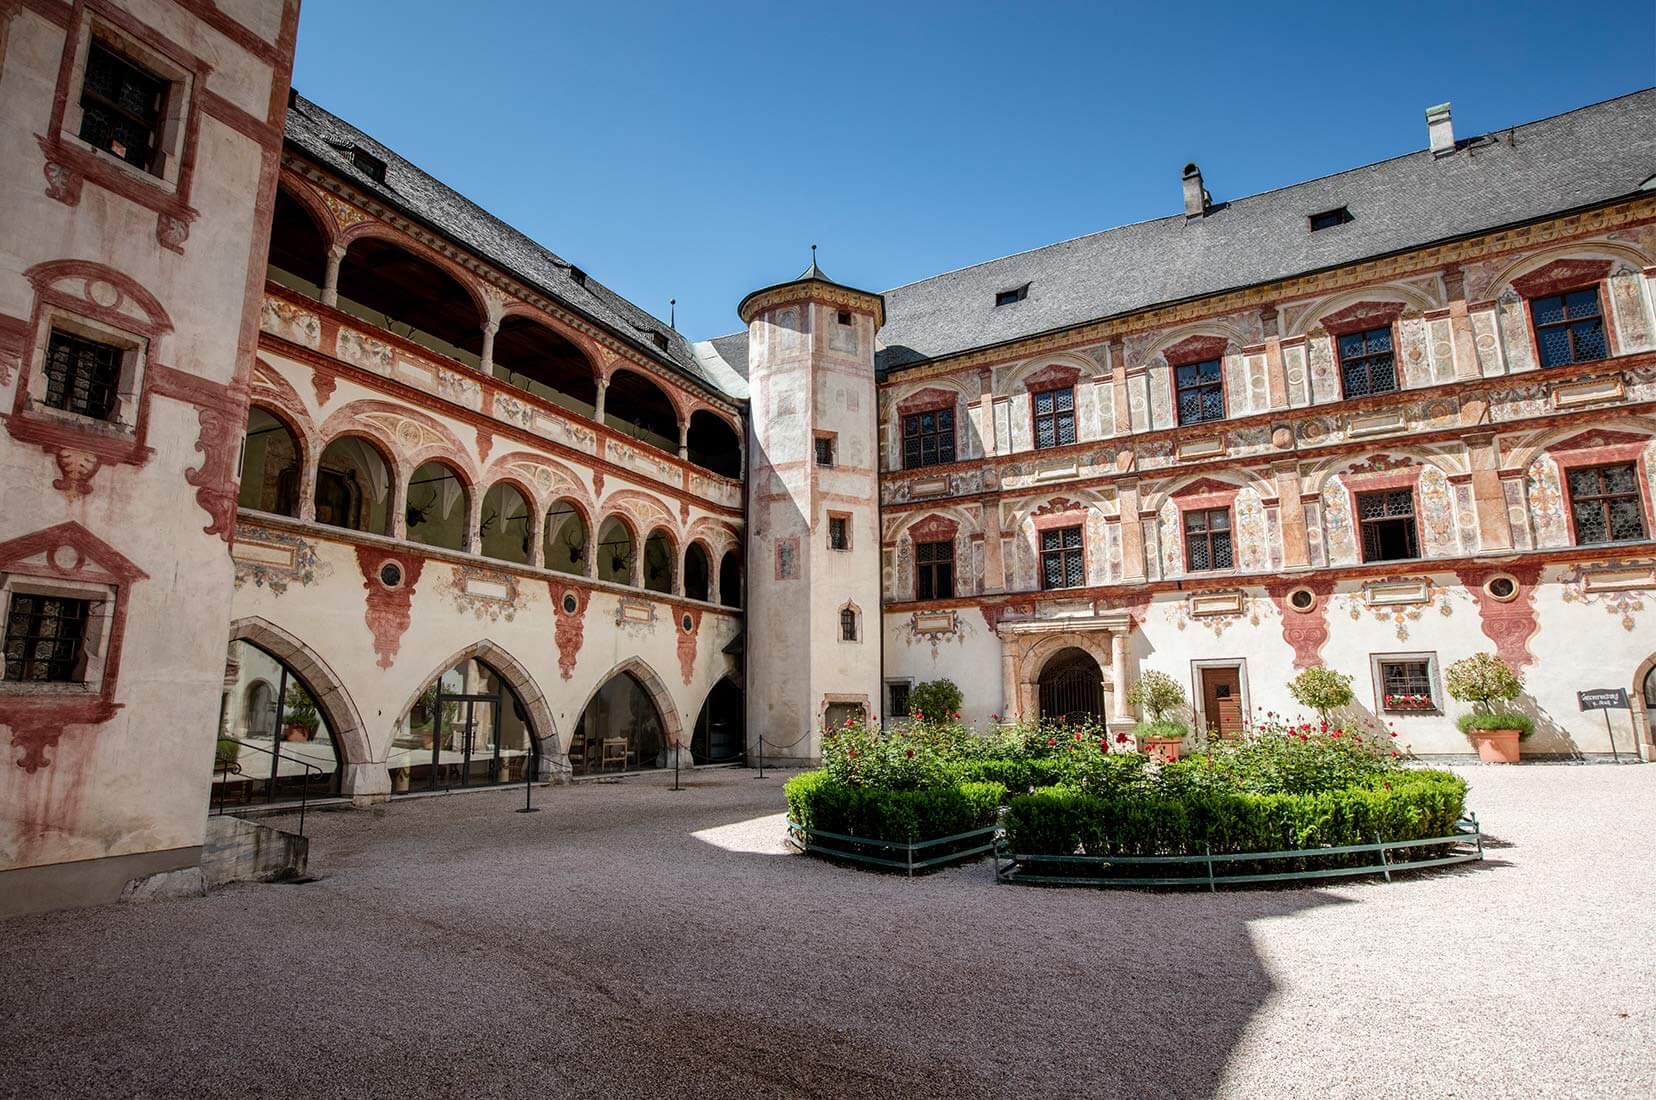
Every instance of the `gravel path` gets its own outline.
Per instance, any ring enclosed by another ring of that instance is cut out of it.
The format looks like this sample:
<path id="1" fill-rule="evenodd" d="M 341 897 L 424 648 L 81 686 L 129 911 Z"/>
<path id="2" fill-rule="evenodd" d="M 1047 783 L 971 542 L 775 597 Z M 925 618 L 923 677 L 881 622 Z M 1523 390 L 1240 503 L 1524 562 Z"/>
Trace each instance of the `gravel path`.
<path id="1" fill-rule="evenodd" d="M 1656 897 L 1656 767 L 1469 768 L 1474 807 L 1501 844 L 1485 865 L 1384 884 L 1202 895 L 994 887 L 987 862 L 912 881 L 842 869 L 790 854 L 781 844 L 780 780 L 737 771 L 698 772 L 684 793 L 655 778 L 537 791 L 542 814 L 515 815 L 516 791 L 402 802 L 374 811 L 313 815 L 312 884 L 233 887 L 206 898 L 0 920 L 0 1097 L 577 1096 L 849 1096 L 1620 1097 L 1656 1094 L 1656 960 L 1649 949 Z"/>

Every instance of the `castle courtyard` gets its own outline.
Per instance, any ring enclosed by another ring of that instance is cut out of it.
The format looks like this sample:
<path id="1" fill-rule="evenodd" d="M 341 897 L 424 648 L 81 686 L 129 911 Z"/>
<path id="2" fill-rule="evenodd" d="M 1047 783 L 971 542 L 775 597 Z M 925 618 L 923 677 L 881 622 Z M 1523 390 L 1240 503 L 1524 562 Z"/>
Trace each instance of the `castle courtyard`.
<path id="1" fill-rule="evenodd" d="M 1490 841 L 1486 861 L 1449 871 L 1315 888 L 1194 894 L 997 887 L 988 860 L 914 880 L 854 871 L 794 855 L 783 845 L 782 773 L 699 769 L 674 793 L 670 774 L 536 790 L 540 814 L 519 815 L 520 789 L 396 801 L 365 812 L 310 812 L 311 882 L 229 887 L 208 897 L 35 914 L 7 921 L 0 954 L 0 1096 L 605 1096 L 648 1089 L 653 1095 L 1495 1097 L 1650 1095 L 1656 1079 L 1656 967 L 1647 915 L 1656 908 L 1656 770 L 1633 766 L 1460 767 Z"/>

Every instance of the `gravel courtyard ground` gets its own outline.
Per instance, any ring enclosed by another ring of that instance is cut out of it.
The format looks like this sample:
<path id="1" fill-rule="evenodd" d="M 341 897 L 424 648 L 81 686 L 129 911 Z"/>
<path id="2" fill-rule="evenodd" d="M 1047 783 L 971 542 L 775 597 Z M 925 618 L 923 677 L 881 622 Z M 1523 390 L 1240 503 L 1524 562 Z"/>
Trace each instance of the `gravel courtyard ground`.
<path id="1" fill-rule="evenodd" d="M 995 887 L 987 862 L 912 881 L 843 869 L 789 854 L 781 842 L 781 779 L 737 771 L 698 772 L 684 793 L 653 777 L 536 792 L 544 813 L 515 815 L 516 791 L 408 801 L 373 811 L 313 814 L 313 883 L 232 887 L 210 897 L 0 920 L 0 1097 L 327 1096 L 841 1096 L 1630 1097 L 1656 1094 L 1656 857 L 1656 766 L 1468 768 L 1474 806 L 1497 842 L 1486 865 L 1385 884 L 1198 895 Z"/>

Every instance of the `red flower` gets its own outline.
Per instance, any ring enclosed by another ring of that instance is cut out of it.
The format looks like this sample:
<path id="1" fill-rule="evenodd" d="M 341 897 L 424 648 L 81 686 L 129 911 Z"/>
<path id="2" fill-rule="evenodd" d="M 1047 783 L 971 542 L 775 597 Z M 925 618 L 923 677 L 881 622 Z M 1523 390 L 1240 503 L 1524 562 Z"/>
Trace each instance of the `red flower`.
<path id="1" fill-rule="evenodd" d="M 1074 740 L 1079 743 L 1083 737 L 1082 733 L 1078 731 L 1074 735 Z"/>
<path id="2" fill-rule="evenodd" d="M 1128 735 L 1124 732 L 1119 732 L 1116 736 L 1116 742 L 1119 744 L 1124 744 L 1128 742 Z"/>
<path id="3" fill-rule="evenodd" d="M 953 718 L 958 721 L 961 717 L 961 712 L 957 710 L 953 714 Z"/>
<path id="4" fill-rule="evenodd" d="M 855 758 L 858 754 L 854 749 L 848 751 L 848 756 L 851 758 Z"/>
<path id="5" fill-rule="evenodd" d="M 1309 735 L 1305 733 L 1300 733 L 1299 736 L 1302 741 L 1309 741 Z"/>
<path id="6" fill-rule="evenodd" d="M 1056 739 L 1049 738 L 1047 743 L 1049 747 L 1055 747 L 1056 743 Z"/>
<path id="7" fill-rule="evenodd" d="M 910 749 L 906 750 L 905 755 L 908 758 L 912 758 L 914 755 L 914 751 L 911 747 Z"/>
<path id="8" fill-rule="evenodd" d="M 1108 743 L 1107 739 L 1100 739 L 1099 744 L 1101 751 L 1108 751 Z"/>
<path id="9" fill-rule="evenodd" d="M 1342 735 L 1342 731 L 1337 729 L 1331 733 L 1332 738 L 1339 739 Z"/>
<path id="10" fill-rule="evenodd" d="M 1388 733 L 1391 738 L 1396 738 L 1397 734 L 1394 730 Z"/>

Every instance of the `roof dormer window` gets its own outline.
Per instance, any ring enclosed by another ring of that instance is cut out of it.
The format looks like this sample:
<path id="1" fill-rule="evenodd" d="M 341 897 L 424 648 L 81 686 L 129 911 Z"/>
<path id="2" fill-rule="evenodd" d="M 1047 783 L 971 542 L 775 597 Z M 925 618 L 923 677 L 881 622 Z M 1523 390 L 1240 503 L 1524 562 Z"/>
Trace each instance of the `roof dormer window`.
<path id="1" fill-rule="evenodd" d="M 656 347 L 664 352 L 668 350 L 669 342 L 667 334 L 659 330 L 651 330 L 651 338 Z"/>
<path id="2" fill-rule="evenodd" d="M 1027 298 L 1030 284 L 1026 283 L 1018 287 L 998 292 L 995 298 L 995 306 L 1000 307 L 1016 303 Z"/>
<path id="3" fill-rule="evenodd" d="M 1310 230 L 1314 232 L 1330 228 L 1354 221 L 1353 217 L 1345 205 L 1340 207 L 1309 215 Z"/>
<path id="4" fill-rule="evenodd" d="M 353 146 L 351 152 L 353 166 L 359 171 L 379 183 L 385 183 L 386 175 L 386 162 L 359 146 Z"/>
<path id="5" fill-rule="evenodd" d="M 569 271 L 569 275 L 572 281 L 584 288 L 587 282 L 587 276 L 583 269 L 575 266 L 570 266 Z"/>

